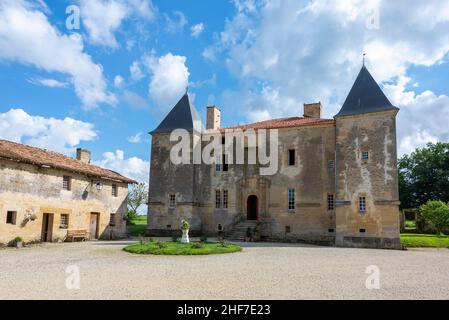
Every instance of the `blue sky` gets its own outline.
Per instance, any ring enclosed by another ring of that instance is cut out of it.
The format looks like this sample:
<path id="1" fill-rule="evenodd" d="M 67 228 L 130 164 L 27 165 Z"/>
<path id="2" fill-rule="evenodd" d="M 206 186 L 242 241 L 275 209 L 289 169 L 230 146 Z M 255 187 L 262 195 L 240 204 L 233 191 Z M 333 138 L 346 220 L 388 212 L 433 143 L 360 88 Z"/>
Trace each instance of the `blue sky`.
<path id="1" fill-rule="evenodd" d="M 147 176 L 150 149 L 148 132 L 156 127 L 163 117 L 183 94 L 188 83 L 196 108 L 204 118 L 206 104 L 216 104 L 222 108 L 222 126 L 285 116 L 302 115 L 302 103 L 321 100 L 325 107 L 325 115 L 330 118 L 338 111 L 361 66 L 362 53 L 367 52 L 367 65 L 392 102 L 401 109 L 398 121 L 398 142 L 400 155 L 431 141 L 448 141 L 449 135 L 446 125 L 449 115 L 448 59 L 449 39 L 449 4 L 442 1 L 383 1 L 379 0 L 338 2 L 322 0 L 311 1 L 283 0 L 151 0 L 2 0 L 0 4 L 0 138 L 36 145 L 72 155 L 77 146 L 91 149 L 96 163 L 141 180 Z M 66 8 L 74 4 L 80 13 L 80 28 L 68 30 Z"/>

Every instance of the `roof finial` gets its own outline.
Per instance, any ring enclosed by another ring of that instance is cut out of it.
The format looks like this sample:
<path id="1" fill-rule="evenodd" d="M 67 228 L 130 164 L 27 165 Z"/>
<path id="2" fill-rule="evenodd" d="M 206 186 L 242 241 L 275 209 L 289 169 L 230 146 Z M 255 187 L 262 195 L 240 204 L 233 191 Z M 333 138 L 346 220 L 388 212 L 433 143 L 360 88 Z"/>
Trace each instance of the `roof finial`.
<path id="1" fill-rule="evenodd" d="M 365 65 L 365 59 L 366 53 L 363 53 L 363 60 L 362 61 L 364 67 Z"/>
<path id="2" fill-rule="evenodd" d="M 187 84 L 186 89 L 185 95 L 186 94 L 187 96 L 189 88 L 189 87 Z"/>

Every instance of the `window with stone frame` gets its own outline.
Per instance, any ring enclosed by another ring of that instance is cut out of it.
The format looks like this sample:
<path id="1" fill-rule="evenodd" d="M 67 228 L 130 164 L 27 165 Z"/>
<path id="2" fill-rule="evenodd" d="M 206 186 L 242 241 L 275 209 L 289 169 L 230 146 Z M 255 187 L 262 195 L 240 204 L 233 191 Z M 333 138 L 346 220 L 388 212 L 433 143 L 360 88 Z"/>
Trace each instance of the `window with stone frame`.
<path id="1" fill-rule="evenodd" d="M 221 161 L 222 161 L 219 156 L 217 156 L 215 162 L 215 170 L 216 172 L 220 172 L 222 167 L 221 165 Z"/>
<path id="2" fill-rule="evenodd" d="M 175 208 L 176 206 L 176 195 L 174 194 L 170 194 L 169 197 L 169 208 Z"/>
<path id="3" fill-rule="evenodd" d="M 71 189 L 71 177 L 69 176 L 63 176 L 63 189 L 66 190 L 70 191 Z"/>
<path id="4" fill-rule="evenodd" d="M 365 213 L 366 211 L 366 197 L 362 196 L 360 197 L 359 198 L 359 212 L 361 213 Z"/>
<path id="5" fill-rule="evenodd" d="M 288 189 L 288 210 L 295 210 L 295 189 Z"/>
<path id="6" fill-rule="evenodd" d="M 15 211 L 7 211 L 7 214 L 6 223 L 9 224 L 15 225 L 16 223 L 17 212 Z"/>
<path id="7" fill-rule="evenodd" d="M 362 161 L 368 161 L 369 159 L 369 151 L 365 151 L 367 150 L 361 152 L 363 153 L 361 155 Z"/>
<path id="8" fill-rule="evenodd" d="M 227 163 L 227 158 L 226 154 L 223 154 L 222 157 L 222 170 L 223 172 L 227 172 L 229 168 L 228 161 Z"/>
<path id="9" fill-rule="evenodd" d="M 292 149 L 288 150 L 288 165 L 291 166 L 295 166 L 296 164 L 296 150 Z"/>
<path id="10" fill-rule="evenodd" d="M 328 169 L 334 169 L 335 167 L 335 161 L 333 160 L 329 160 L 328 163 Z"/>
<path id="11" fill-rule="evenodd" d="M 333 194 L 328 194 L 327 197 L 327 206 L 328 210 L 334 210 L 335 207 L 334 196 Z"/>
<path id="12" fill-rule="evenodd" d="M 223 208 L 226 209 L 228 208 L 228 190 L 223 190 Z"/>
<path id="13" fill-rule="evenodd" d="M 69 221 L 69 215 L 67 214 L 61 214 L 60 219 L 60 223 L 59 228 L 62 229 L 68 229 Z"/>
<path id="14" fill-rule="evenodd" d="M 215 189 L 215 208 L 217 209 L 221 208 L 221 192 L 218 188 L 216 191 Z"/>
<path id="15" fill-rule="evenodd" d="M 112 195 L 113 197 L 117 197 L 118 195 L 118 188 L 116 184 L 112 184 Z"/>

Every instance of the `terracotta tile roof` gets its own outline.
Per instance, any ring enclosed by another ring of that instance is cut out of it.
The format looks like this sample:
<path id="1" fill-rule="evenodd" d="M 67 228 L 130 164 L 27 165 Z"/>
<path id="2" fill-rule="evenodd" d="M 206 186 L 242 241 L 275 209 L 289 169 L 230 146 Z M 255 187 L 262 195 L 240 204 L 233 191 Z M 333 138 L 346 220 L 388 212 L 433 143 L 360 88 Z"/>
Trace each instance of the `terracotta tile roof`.
<path id="1" fill-rule="evenodd" d="M 286 118 L 282 118 L 263 121 L 249 124 L 239 125 L 221 129 L 221 130 L 232 129 L 240 129 L 244 130 L 253 129 L 271 129 L 284 128 L 305 126 L 322 125 L 330 124 L 334 124 L 334 119 L 324 119 L 297 117 L 290 117 Z"/>
<path id="2" fill-rule="evenodd" d="M 137 182 L 113 171 L 89 164 L 83 162 L 69 157 L 59 153 L 22 144 L 15 143 L 10 141 L 0 139 L 0 158 L 18 161 L 40 166 L 48 166 L 59 169 L 77 173 L 89 175 L 108 180 L 118 181 L 131 184 Z"/>

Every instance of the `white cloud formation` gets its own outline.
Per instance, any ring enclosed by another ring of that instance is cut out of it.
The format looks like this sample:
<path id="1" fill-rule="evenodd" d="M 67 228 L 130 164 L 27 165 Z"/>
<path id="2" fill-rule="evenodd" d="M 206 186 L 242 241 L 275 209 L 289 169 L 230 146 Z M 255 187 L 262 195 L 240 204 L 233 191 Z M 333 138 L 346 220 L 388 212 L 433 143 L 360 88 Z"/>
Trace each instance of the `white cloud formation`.
<path id="1" fill-rule="evenodd" d="M 135 108 L 140 109 L 144 109 L 148 107 L 148 102 L 147 100 L 136 93 L 131 91 L 126 90 L 123 94 L 123 98 L 124 102 Z"/>
<path id="2" fill-rule="evenodd" d="M 303 102 L 322 101 L 325 106 L 325 115 L 329 118 L 338 112 L 361 66 L 363 52 L 367 52 L 367 65 L 378 82 L 400 85 L 411 66 L 430 66 L 442 63 L 449 52 L 449 2 L 436 0 L 420 1 L 352 0 L 348 1 L 304 0 L 268 0 L 262 1 L 234 0 L 236 11 L 234 17 L 225 21 L 225 29 L 216 35 L 217 42 L 203 51 L 203 58 L 216 62 L 224 61 L 229 71 L 240 82 L 240 89 L 223 92 L 223 102 L 231 112 L 238 112 L 249 120 L 254 120 L 291 115 L 301 115 Z M 393 101 L 395 93 L 400 99 L 396 103 L 401 109 L 398 121 L 399 141 L 404 141 L 399 152 L 405 152 L 411 148 L 410 142 L 421 144 L 426 140 L 447 139 L 446 133 L 436 128 L 447 111 L 442 107 L 446 102 L 447 96 L 437 96 L 430 91 L 417 94 L 412 91 L 400 91 L 398 87 L 396 92 L 386 92 Z M 424 124 L 417 128 L 418 117 L 422 117 L 421 111 L 425 111 L 426 119 L 420 121 Z"/>
<path id="3" fill-rule="evenodd" d="M 184 28 L 185 26 L 188 22 L 184 14 L 180 11 L 175 11 L 172 13 L 172 17 L 171 17 L 167 14 L 164 15 L 165 19 L 166 22 L 165 27 L 166 32 L 174 34 L 174 33 L 181 32 Z"/>
<path id="4" fill-rule="evenodd" d="M 151 74 L 151 80 L 149 86 L 149 91 L 150 95 L 154 100 L 158 106 L 166 110 L 174 106 L 174 105 L 185 92 L 189 82 L 189 76 L 190 74 L 186 65 L 186 56 L 173 55 L 171 52 L 158 58 L 153 55 L 145 56 L 145 64 Z"/>
<path id="5" fill-rule="evenodd" d="M 114 86 L 118 88 L 122 88 L 124 85 L 124 79 L 121 75 L 117 75 L 116 77 L 115 75 L 114 82 Z"/>
<path id="6" fill-rule="evenodd" d="M 134 81 L 140 81 L 144 76 L 139 64 L 137 61 L 134 61 L 130 67 L 129 70 L 130 70 L 131 78 Z"/>
<path id="7" fill-rule="evenodd" d="M 48 72 L 58 72 L 68 75 L 75 88 L 76 93 L 86 108 L 94 107 L 101 103 L 116 104 L 116 97 L 107 90 L 107 85 L 103 75 L 102 66 L 94 63 L 89 55 L 85 53 L 82 39 L 79 34 L 63 35 L 50 23 L 44 13 L 24 0 L 1 0 L 0 5 L 0 60 L 14 61 L 39 68 Z"/>
<path id="8" fill-rule="evenodd" d="M 67 82 L 63 82 L 55 79 L 49 78 L 42 78 L 38 77 L 34 78 L 31 78 L 27 81 L 33 84 L 40 85 L 52 88 L 65 88 L 69 85 L 68 84 Z"/>
<path id="9" fill-rule="evenodd" d="M 127 140 L 131 143 L 138 143 L 142 142 L 142 136 L 143 134 L 144 133 L 140 132 L 135 135 L 128 137 L 129 138 Z"/>
<path id="10" fill-rule="evenodd" d="M 56 151 L 69 155 L 75 151 L 75 146 L 79 145 L 81 141 L 91 141 L 97 138 L 97 133 L 95 132 L 93 124 L 81 121 L 68 117 L 64 119 L 47 118 L 40 116 L 31 116 L 22 109 L 11 109 L 4 113 L 0 113 L 0 138 L 16 142 L 29 144 L 38 147 Z"/>
<path id="11" fill-rule="evenodd" d="M 127 177 L 133 178 L 135 180 L 141 182 L 148 182 L 149 176 L 150 163 L 137 157 L 125 158 L 124 151 L 120 150 L 116 150 L 115 152 L 107 152 L 103 154 L 103 159 L 96 161 L 92 161 L 93 164 L 115 171 Z"/>
<path id="12" fill-rule="evenodd" d="M 120 28 L 124 20 L 132 16 L 143 17 L 148 20 L 151 20 L 154 16 L 154 9 L 151 1 L 147 0 L 80 0 L 81 15 L 85 26 L 88 32 L 90 43 L 115 48 L 119 47 L 116 39 L 115 34 Z"/>
<path id="13" fill-rule="evenodd" d="M 195 38 L 199 37 L 201 35 L 205 28 L 204 23 L 199 23 L 194 25 L 190 28 L 191 32 L 191 36 Z"/>

